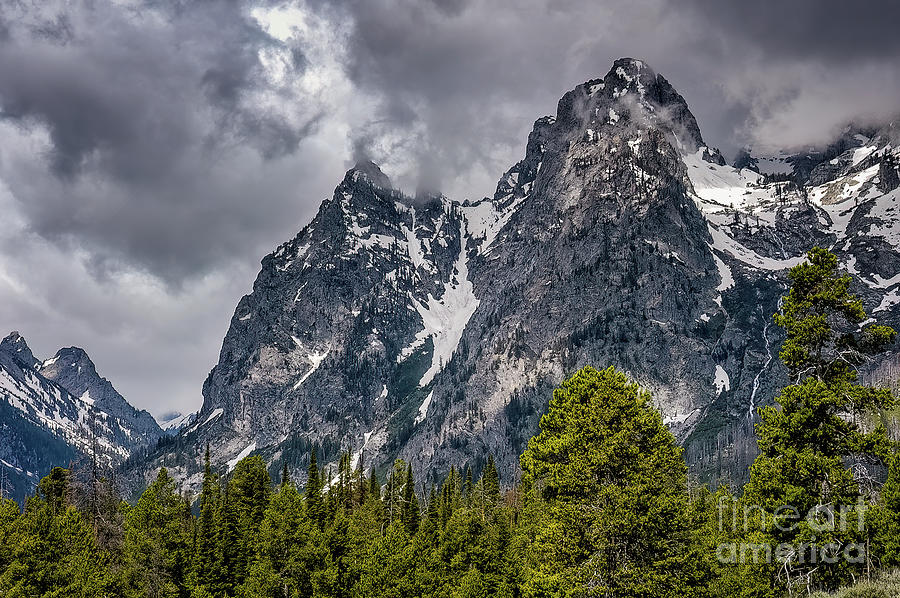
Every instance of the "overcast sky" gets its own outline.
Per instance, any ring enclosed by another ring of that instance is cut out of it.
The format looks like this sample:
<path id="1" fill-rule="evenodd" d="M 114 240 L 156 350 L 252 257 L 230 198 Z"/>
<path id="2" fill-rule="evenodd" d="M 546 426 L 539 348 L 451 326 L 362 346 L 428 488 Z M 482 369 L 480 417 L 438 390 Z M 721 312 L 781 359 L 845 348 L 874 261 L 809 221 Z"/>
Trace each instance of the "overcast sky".
<path id="1" fill-rule="evenodd" d="M 582 81 L 605 74 L 616 57 L 640 57 L 667 77 L 688 101 L 708 142 L 729 154 L 740 147 L 791 148 L 823 143 L 848 121 L 882 121 L 900 112 L 900 9 L 897 2 L 692 0 L 374 0 L 280 3 L 179 0 L 0 0 L 0 330 L 20 330 L 39 357 L 50 357 L 60 346 L 84 346 L 99 368 L 131 402 L 156 414 L 198 409 L 202 381 L 214 364 L 237 299 L 250 290 L 261 258 L 305 225 L 357 157 L 372 157 L 409 192 L 422 185 L 460 199 L 490 195 L 500 173 L 523 155 L 525 138 L 537 116 L 553 113 L 559 96 Z"/>

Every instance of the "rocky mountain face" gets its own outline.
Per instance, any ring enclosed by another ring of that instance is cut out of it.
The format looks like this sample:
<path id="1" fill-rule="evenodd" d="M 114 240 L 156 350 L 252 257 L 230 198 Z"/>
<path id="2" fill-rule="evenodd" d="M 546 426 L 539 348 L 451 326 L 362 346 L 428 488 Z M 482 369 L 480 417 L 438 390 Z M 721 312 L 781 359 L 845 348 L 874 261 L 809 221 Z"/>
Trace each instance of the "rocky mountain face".
<path id="1" fill-rule="evenodd" d="M 14 331 L 0 342 L 0 467 L 5 495 L 21 500 L 53 466 L 64 466 L 84 456 L 95 455 L 104 466 L 117 466 L 139 449 L 154 445 L 163 433 L 149 412 L 136 410 L 117 392 L 109 381 L 98 374 L 94 364 L 82 349 L 73 347 L 59 350 L 54 357 L 42 362 L 35 358 L 23 337 Z"/>
<path id="2" fill-rule="evenodd" d="M 214 463 L 226 471 L 245 455 L 261 452 L 276 470 L 284 460 L 299 474 L 311 446 L 328 462 L 349 449 L 356 464 L 379 470 L 400 456 L 428 476 L 440 476 L 452 466 L 480 468 L 489 453 L 495 456 L 506 484 L 515 481 L 518 459 L 557 383 L 582 365 L 615 365 L 651 391 L 666 421 L 685 446 L 688 463 L 705 479 L 739 475 L 754 454 L 752 430 L 756 407 L 769 402 L 787 378 L 776 357 L 782 334 L 770 323 L 786 284 L 785 272 L 815 244 L 831 247 L 859 282 L 856 289 L 875 318 L 896 325 L 900 309 L 898 136 L 895 128 L 846 132 L 840 141 L 819 153 L 762 157 L 746 153 L 734 167 L 705 142 L 687 103 L 670 84 L 639 60 L 620 59 L 604 78 L 588 81 L 562 96 L 556 115 L 536 120 L 523 159 L 502 175 L 493 198 L 461 203 L 436 194 L 411 198 L 396 190 L 375 164 L 363 163 L 350 170 L 307 228 L 264 259 L 252 292 L 237 305 L 217 363 L 203 387 L 204 407 L 167 450 L 155 452 L 139 471 L 145 474 L 165 463 L 192 488 L 198 484 L 202 450 L 209 443 Z"/>

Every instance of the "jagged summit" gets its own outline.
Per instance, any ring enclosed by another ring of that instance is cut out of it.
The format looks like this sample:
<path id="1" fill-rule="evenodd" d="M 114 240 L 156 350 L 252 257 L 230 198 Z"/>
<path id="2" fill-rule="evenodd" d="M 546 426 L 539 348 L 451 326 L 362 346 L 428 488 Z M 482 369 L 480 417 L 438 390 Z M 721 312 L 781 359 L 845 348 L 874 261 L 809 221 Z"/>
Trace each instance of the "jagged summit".
<path id="1" fill-rule="evenodd" d="M 370 160 L 360 160 L 345 174 L 345 181 L 363 179 L 378 187 L 385 189 L 393 189 L 392 183 L 388 176 L 383 172 L 377 164 Z"/>
<path id="2" fill-rule="evenodd" d="M 20 334 L 18 331 L 11 331 L 1 342 L 0 340 L 0 345 L 4 345 L 8 343 L 13 343 L 24 342 L 24 338 Z"/>
<path id="3" fill-rule="evenodd" d="M 84 349 L 77 347 L 67 347 L 61 349 L 51 358 L 41 364 L 40 371 L 45 375 L 49 375 L 64 368 L 73 368 L 88 374 L 96 375 L 96 368 L 94 363 L 90 358 Z"/>
<path id="4" fill-rule="evenodd" d="M 628 57 L 615 60 L 610 70 L 604 78 L 604 82 L 608 85 L 612 85 L 618 89 L 618 93 L 632 92 L 644 97 L 647 92 L 657 81 L 657 74 L 644 61 Z"/>
<path id="5" fill-rule="evenodd" d="M 17 332 L 12 332 L 0 342 L 0 472 L 11 477 L 15 496 L 19 499 L 32 492 L 36 482 L 54 466 L 64 466 L 93 451 L 104 465 L 117 466 L 140 449 L 156 443 L 163 433 L 151 415 L 130 405 L 115 389 L 107 379 L 100 377 L 93 362 L 83 349 L 76 347 L 61 348 L 53 357 L 42 362 L 34 357 L 24 338 Z"/>
<path id="6" fill-rule="evenodd" d="M 341 450 L 352 450 L 352 463 L 384 472 L 398 455 L 435 480 L 451 467 L 478 469 L 490 452 L 508 481 L 554 387 L 568 373 L 583 365 L 617 365 L 652 393 L 666 422 L 684 443 L 689 463 L 706 470 L 744 469 L 756 407 L 770 401 L 784 374 L 777 359 L 778 334 L 767 315 L 776 312 L 786 268 L 799 262 L 812 245 L 835 246 L 847 268 L 865 282 L 861 293 L 870 311 L 900 317 L 900 243 L 894 230 L 900 170 L 887 148 L 860 136 L 824 163 L 819 155 L 808 166 L 827 182 L 798 189 L 782 178 L 760 174 L 785 165 L 759 159 L 759 173 L 729 167 L 717 150 L 708 147 L 684 98 L 644 61 L 622 57 L 605 76 L 574 87 L 560 99 L 556 115 L 535 120 L 523 158 L 504 172 L 491 199 L 462 203 L 435 193 L 427 203 L 402 195 L 376 165 L 365 160 L 350 170 L 307 227 L 265 259 L 252 291 L 237 305 L 217 363 L 203 387 L 203 409 L 180 433 L 179 456 L 188 456 L 171 473 L 196 490 L 200 482 L 204 447 L 210 443 L 212 463 L 223 468 L 252 453 L 264 455 L 277 470 L 284 461 L 300 477 L 311 445 L 319 448 L 323 461 L 335 463 Z M 140 474 L 172 461 L 161 451 Z"/>
<path id="7" fill-rule="evenodd" d="M 620 58 L 614 62 L 608 73 L 601 79 L 595 79 L 585 82 L 563 96 L 558 105 L 557 120 L 563 126 L 582 130 L 587 127 L 596 130 L 600 127 L 629 127 L 641 129 L 654 128 L 673 134 L 685 151 L 692 152 L 705 145 L 698 125 L 685 100 L 663 76 L 658 74 L 644 61 L 631 58 Z"/>
<path id="8" fill-rule="evenodd" d="M 26 341 L 18 331 L 13 331 L 0 342 L 0 352 L 4 352 L 12 357 L 16 360 L 24 367 L 33 367 L 39 362 L 34 356 Z"/>

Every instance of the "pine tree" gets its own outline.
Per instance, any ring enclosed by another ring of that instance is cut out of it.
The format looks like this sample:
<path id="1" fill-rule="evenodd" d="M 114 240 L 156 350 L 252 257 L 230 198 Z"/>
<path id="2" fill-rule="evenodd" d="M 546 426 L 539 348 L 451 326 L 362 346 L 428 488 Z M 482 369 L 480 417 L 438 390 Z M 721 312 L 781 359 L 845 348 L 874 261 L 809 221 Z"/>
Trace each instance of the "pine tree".
<path id="1" fill-rule="evenodd" d="M 482 481 L 487 502 L 492 503 L 498 502 L 500 498 L 500 490 L 499 477 L 492 454 L 489 456 L 482 475 Z"/>
<path id="2" fill-rule="evenodd" d="M 890 466 L 887 480 L 881 490 L 879 502 L 869 514 L 868 521 L 873 533 L 872 551 L 879 565 L 887 569 L 894 568 L 900 568 L 900 453 L 895 452 L 890 459 Z"/>
<path id="3" fill-rule="evenodd" d="M 600 372 L 587 366 L 568 379 L 554 393 L 547 413 L 541 418 L 539 434 L 531 439 L 521 459 L 524 486 L 528 495 L 525 524 L 520 530 L 520 553 L 523 560 L 524 595 L 561 595 L 576 594 L 623 596 L 681 596 L 684 584 L 702 588 L 702 571 L 697 571 L 696 543 L 689 526 L 685 464 L 674 438 L 666 428 L 649 395 L 612 368 Z"/>
<path id="4" fill-rule="evenodd" d="M 453 513 L 460 505 L 461 499 L 461 480 L 458 471 L 452 466 L 441 487 L 440 496 L 440 504 L 439 508 L 441 528 L 446 525 Z"/>
<path id="5" fill-rule="evenodd" d="M 381 497 L 381 486 L 378 480 L 377 473 L 373 470 L 371 475 L 369 479 L 369 485 L 368 494 L 373 497 L 380 499 Z"/>
<path id="6" fill-rule="evenodd" d="M 283 464 L 280 483 L 280 487 L 283 488 L 290 483 L 290 479 L 288 469 L 288 464 L 286 458 L 283 462 Z"/>
<path id="7" fill-rule="evenodd" d="M 760 454 L 752 466 L 744 498 L 754 510 L 753 527 L 761 543 L 774 551 L 782 546 L 792 547 L 769 568 L 773 587 L 798 586 L 831 590 L 848 580 L 864 566 L 840 555 L 865 540 L 865 530 L 858 525 L 828 525 L 841 513 L 858 513 L 858 501 L 866 499 L 845 460 L 852 459 L 884 460 L 891 449 L 883 426 L 864 433 L 856 423 L 867 411 L 891 407 L 895 401 L 888 390 L 863 386 L 857 382 L 857 368 L 894 341 L 895 333 L 892 328 L 864 323 L 866 314 L 859 299 L 849 293 L 850 276 L 837 273 L 837 258 L 825 249 L 815 248 L 809 252 L 806 261 L 790 270 L 791 288 L 775 321 L 787 332 L 780 354 L 794 383 L 784 388 L 776 399 L 777 406 L 762 407 L 757 431 Z"/>
<path id="8" fill-rule="evenodd" d="M 402 519 L 407 532 L 410 536 L 414 535 L 418 529 L 421 515 L 419 503 L 414 488 L 415 484 L 415 480 L 413 476 L 412 465 L 410 464 L 407 469 L 405 483 L 403 489 L 403 499 L 402 506 L 403 510 Z"/>
<path id="9" fill-rule="evenodd" d="M 196 535 L 193 579 L 195 585 L 209 589 L 214 582 L 218 548 L 217 533 L 218 528 L 217 515 L 220 509 L 219 502 L 220 498 L 218 480 L 211 470 L 209 445 L 207 443 L 204 462 L 204 473 L 202 489 L 199 501 L 199 518 Z"/>
<path id="10" fill-rule="evenodd" d="M 134 508 L 128 511 L 125 521 L 125 538 L 123 549 L 125 560 L 125 574 L 127 587 L 137 596 L 152 596 L 176 598 L 187 594 L 190 565 L 190 541 L 193 531 L 193 521 L 182 499 L 177 493 L 174 480 L 168 476 L 167 469 L 161 468 L 156 479 L 141 496 Z"/>
<path id="11" fill-rule="evenodd" d="M 237 463 L 228 486 L 229 505 L 236 528 L 235 544 L 234 548 L 236 555 L 233 574 L 233 584 L 241 585 L 246 577 L 247 565 L 255 559 L 256 536 L 268 505 L 271 492 L 271 481 L 264 462 L 260 456 L 254 455 L 245 458 Z"/>
<path id="12" fill-rule="evenodd" d="M 53 514 L 57 514 L 66 509 L 69 504 L 70 489 L 69 477 L 71 476 L 69 471 L 60 467 L 54 467 L 48 476 L 44 477 L 39 483 L 38 488 L 38 494 L 45 502 Z"/>
<path id="13" fill-rule="evenodd" d="M 240 532 L 238 528 L 238 519 L 237 510 L 232 503 L 229 487 L 226 486 L 223 498 L 219 503 L 218 528 L 217 564 L 214 574 L 215 579 L 210 591 L 215 595 L 234 596 L 236 591 L 238 572 L 242 565 L 241 560 L 243 556 L 240 545 Z"/>
<path id="14" fill-rule="evenodd" d="M 28 499 L 23 513 L 14 520 L 3 525 L 10 525 L 5 532 L 5 546 L 0 554 L 6 553 L 7 565 L 0 570 L 0 596 L 15 598 L 29 598 L 33 596 L 72 596 L 79 597 L 113 595 L 118 592 L 108 569 L 109 556 L 96 546 L 93 531 L 82 514 L 69 501 L 68 470 L 56 468 L 39 482 L 37 496 Z M 0 517 L 7 518 L 13 513 L 7 505 Z"/>
<path id="15" fill-rule="evenodd" d="M 317 526 L 306 515 L 301 497 L 293 483 L 281 486 L 271 500 L 259 529 L 257 556 L 249 567 L 248 577 L 239 595 L 250 597 L 264 597 L 281 598 L 287 596 L 313 596 L 313 577 L 322 566 L 326 558 Z"/>
<path id="16" fill-rule="evenodd" d="M 323 488 L 319 470 L 317 465 L 315 449 L 310 452 L 310 461 L 308 471 L 308 476 L 305 494 L 305 504 L 308 517 L 319 526 L 320 529 L 324 529 L 326 514 L 322 493 Z"/>
<path id="17" fill-rule="evenodd" d="M 6 570 L 12 564 L 13 558 L 13 549 L 14 527 L 18 520 L 20 515 L 19 507 L 14 501 L 0 497 L 0 573 Z"/>
<path id="18" fill-rule="evenodd" d="M 389 524 L 395 521 L 404 521 L 404 517 L 406 501 L 404 493 L 406 492 L 408 477 L 408 468 L 406 463 L 401 459 L 396 459 L 388 476 L 385 492 L 383 499 L 386 520 Z"/>

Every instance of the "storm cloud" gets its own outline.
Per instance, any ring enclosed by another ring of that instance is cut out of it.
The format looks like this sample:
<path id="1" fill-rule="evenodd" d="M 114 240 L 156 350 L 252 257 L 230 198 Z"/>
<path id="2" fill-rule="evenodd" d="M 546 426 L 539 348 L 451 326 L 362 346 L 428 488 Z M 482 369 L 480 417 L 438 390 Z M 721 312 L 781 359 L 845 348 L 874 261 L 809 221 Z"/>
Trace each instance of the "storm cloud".
<path id="1" fill-rule="evenodd" d="M 559 96 L 578 83 L 605 74 L 615 57 L 644 58 L 686 97 L 708 142 L 730 153 L 744 145 L 788 149 L 823 143 L 847 122 L 882 122 L 900 113 L 900 38 L 894 31 L 900 8 L 886 0 L 860 7 L 837 1 L 756 2 L 697 0 L 612 0 L 591 3 L 568 0 L 344 0 L 296 2 L 119 0 L 45 1 L 0 0 L 0 327 L 20 330 L 44 356 L 63 345 L 81 344 L 129 400 L 156 413 L 198 408 L 201 382 L 213 363 L 236 300 L 249 290 L 260 258 L 303 226 L 356 158 L 373 158 L 409 192 L 420 186 L 461 199 L 491 194 L 498 175 L 521 156 L 533 119 L 554 112 Z"/>

